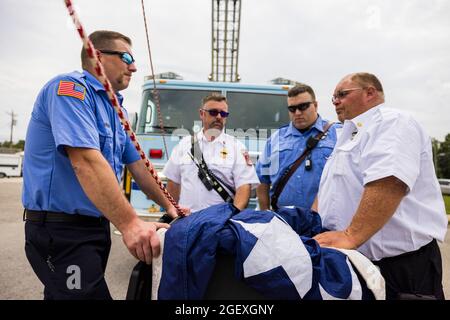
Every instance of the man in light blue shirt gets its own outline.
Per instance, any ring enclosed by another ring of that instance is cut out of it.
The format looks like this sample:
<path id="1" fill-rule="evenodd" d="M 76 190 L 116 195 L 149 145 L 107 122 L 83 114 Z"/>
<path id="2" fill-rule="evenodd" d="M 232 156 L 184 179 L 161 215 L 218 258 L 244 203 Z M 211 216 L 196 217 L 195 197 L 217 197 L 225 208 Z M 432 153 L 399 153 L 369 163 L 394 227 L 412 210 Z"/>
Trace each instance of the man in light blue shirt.
<path id="1" fill-rule="evenodd" d="M 152 177 L 122 127 L 120 121 L 109 100 L 106 92 L 97 77 L 84 49 L 82 55 L 83 72 L 74 72 L 58 76 L 49 81 L 40 92 L 34 106 L 26 137 L 24 168 L 23 204 L 25 208 L 26 255 L 33 269 L 45 287 L 44 299 L 111 299 L 104 275 L 111 245 L 109 221 L 122 233 L 124 242 L 131 254 L 143 261 L 150 263 L 153 255 L 159 255 L 160 245 L 156 230 L 161 227 L 169 227 L 165 224 L 145 222 L 139 218 L 124 196 L 119 184 L 124 163 L 142 190 L 150 197 L 175 215 L 176 210 L 165 197 Z M 128 87 L 132 75 L 136 70 L 131 50 L 131 39 L 119 33 L 110 31 L 97 31 L 89 36 L 96 49 L 96 53 L 113 88 L 122 104 L 122 97 L 118 92 Z"/>
<path id="2" fill-rule="evenodd" d="M 318 106 L 313 89 L 305 84 L 298 84 L 288 91 L 288 110 L 291 122 L 278 130 L 267 140 L 265 148 L 258 160 L 256 170 L 261 183 L 257 190 L 259 205 L 261 210 L 269 210 L 272 196 L 277 185 L 284 174 L 306 149 L 308 139 L 316 136 L 324 131 L 328 121 L 322 119 L 318 113 Z M 330 155 L 336 142 L 336 129 L 342 126 L 338 124 L 333 124 L 310 153 L 291 176 L 282 190 L 277 202 L 277 206 L 294 206 L 310 208 L 318 191 L 321 174 L 327 159 Z"/>
<path id="3" fill-rule="evenodd" d="M 82 72 L 74 72 L 56 77 L 48 82 L 43 88 L 38 96 L 28 129 L 26 143 L 27 151 L 25 155 L 23 201 L 24 207 L 30 210 L 41 210 L 99 217 L 104 216 L 89 199 L 83 190 L 72 167 L 71 161 L 66 150 L 68 146 L 73 147 L 99 150 L 113 170 L 117 180 L 120 181 L 123 170 L 123 164 L 130 164 L 140 159 L 139 155 L 121 126 L 120 122 L 109 102 L 106 92 L 101 83 L 88 70 Z M 117 92 L 118 99 L 121 104 L 124 98 Z"/>

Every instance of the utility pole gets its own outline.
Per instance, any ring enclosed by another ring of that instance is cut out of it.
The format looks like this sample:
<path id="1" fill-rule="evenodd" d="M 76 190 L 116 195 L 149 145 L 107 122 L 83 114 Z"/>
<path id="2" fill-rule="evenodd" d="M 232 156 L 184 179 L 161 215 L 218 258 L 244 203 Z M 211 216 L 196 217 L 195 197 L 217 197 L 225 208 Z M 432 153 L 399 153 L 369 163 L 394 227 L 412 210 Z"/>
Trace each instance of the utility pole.
<path id="1" fill-rule="evenodd" d="M 14 127 L 17 123 L 17 121 L 15 117 L 18 115 L 16 114 L 11 110 L 11 112 L 7 112 L 7 114 L 11 116 L 10 136 L 10 148 L 12 147 L 13 141 L 13 129 Z"/>

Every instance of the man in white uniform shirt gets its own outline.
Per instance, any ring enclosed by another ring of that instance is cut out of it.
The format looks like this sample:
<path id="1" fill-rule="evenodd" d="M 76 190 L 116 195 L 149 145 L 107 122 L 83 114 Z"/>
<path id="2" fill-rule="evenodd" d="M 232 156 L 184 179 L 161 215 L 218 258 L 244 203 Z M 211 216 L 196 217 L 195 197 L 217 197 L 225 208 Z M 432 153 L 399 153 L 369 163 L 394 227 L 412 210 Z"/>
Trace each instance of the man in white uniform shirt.
<path id="1" fill-rule="evenodd" d="M 345 120 L 341 135 L 338 139 L 334 151 L 328 160 L 322 175 L 318 196 L 318 211 L 321 216 L 324 228 L 332 231 L 322 233 L 314 237 L 320 245 L 358 250 L 379 266 L 380 270 L 386 281 L 386 299 L 417 298 L 431 298 L 444 299 L 442 284 L 442 265 L 440 252 L 436 240 L 443 241 L 447 230 L 447 221 L 444 204 L 434 169 L 430 139 L 418 123 L 410 116 L 384 106 L 384 95 L 381 83 L 374 75 L 366 73 L 357 73 L 346 76 L 338 83 L 332 100 L 339 118 Z"/>
<path id="2" fill-rule="evenodd" d="M 232 197 L 231 202 L 240 210 L 246 208 L 250 197 L 251 189 L 255 187 L 260 183 L 244 145 L 232 136 L 224 133 L 226 119 L 229 115 L 226 98 L 222 95 L 214 94 L 204 98 L 199 112 L 203 127 L 201 131 L 195 135 L 198 142 L 199 152 L 192 153 L 193 141 L 191 136 L 184 137 L 174 149 L 163 171 L 168 180 L 167 189 L 174 199 L 194 212 L 225 201 L 215 189 L 208 190 L 198 175 L 199 170 L 194 161 L 200 162 L 196 158 L 196 154 L 199 159 L 203 158 L 210 171 L 217 177 L 219 182 L 224 186 L 228 194 Z M 229 188 L 236 192 L 234 196 Z"/>

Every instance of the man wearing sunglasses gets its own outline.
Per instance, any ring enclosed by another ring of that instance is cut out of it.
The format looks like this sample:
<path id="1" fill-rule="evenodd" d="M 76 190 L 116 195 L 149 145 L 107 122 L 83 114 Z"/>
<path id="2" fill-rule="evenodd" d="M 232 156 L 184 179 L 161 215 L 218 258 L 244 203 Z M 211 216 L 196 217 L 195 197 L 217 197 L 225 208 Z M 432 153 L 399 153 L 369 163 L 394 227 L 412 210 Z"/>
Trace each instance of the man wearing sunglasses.
<path id="1" fill-rule="evenodd" d="M 265 148 L 257 163 L 256 170 L 261 183 L 257 190 L 259 205 L 261 210 L 267 210 L 271 208 L 271 203 L 277 188 L 288 170 L 305 151 L 308 140 L 324 132 L 328 121 L 322 119 L 318 112 L 318 106 L 313 89 L 305 84 L 299 84 L 288 90 L 287 109 L 291 122 L 278 130 L 267 140 Z M 336 140 L 336 130 L 340 125 L 336 124 L 331 126 L 327 132 L 312 151 L 300 164 L 287 181 L 278 197 L 276 206 L 296 206 L 310 208 L 318 191 L 319 183 L 323 168 L 327 159 L 333 150 Z"/>
<path id="2" fill-rule="evenodd" d="M 169 225 L 141 221 L 123 195 L 119 185 L 125 164 L 143 191 L 172 214 L 176 213 L 175 209 L 162 194 L 122 127 L 118 117 L 84 50 L 81 57 L 83 71 L 65 74 L 55 77 L 46 84 L 38 95 L 27 131 L 23 195 L 26 243 L 25 248 L 27 257 L 33 269 L 45 287 L 44 299 L 111 299 L 104 275 L 111 245 L 109 221 L 111 221 L 123 235 L 123 240 L 129 251 L 137 258 L 148 263 L 152 262 L 152 256 L 159 254 L 160 246 L 156 230 Z M 119 92 L 128 87 L 132 74 L 137 71 L 131 51 L 131 40 L 122 34 L 111 31 L 96 31 L 89 36 L 96 49 L 96 53 L 121 104 L 123 99 Z"/>
<path id="3" fill-rule="evenodd" d="M 199 113 L 203 128 L 193 137 L 188 136 L 182 139 L 172 152 L 163 172 L 168 180 L 167 189 L 180 204 L 186 206 L 194 212 L 225 201 L 232 203 L 241 210 L 246 208 L 250 197 L 251 189 L 256 187 L 259 182 L 245 146 L 234 137 L 225 133 L 224 129 L 229 113 L 226 97 L 216 94 L 204 97 Z M 221 192 L 212 186 L 210 179 L 201 173 L 202 171 L 198 166 L 203 161 L 225 191 L 225 193 Z"/>
<path id="4" fill-rule="evenodd" d="M 318 211 L 321 216 L 324 228 L 332 231 L 320 234 L 315 237 L 320 245 L 349 249 L 356 249 L 373 261 L 378 266 L 386 282 L 386 299 L 444 299 L 442 284 L 442 265 L 440 251 L 436 240 L 444 241 L 448 222 L 446 217 L 444 203 L 434 169 L 431 141 L 418 122 L 409 115 L 384 106 L 384 94 L 381 82 L 371 73 L 355 73 L 344 77 L 337 85 L 332 100 L 339 117 L 345 119 L 342 131 L 332 155 L 327 162 L 322 176 L 318 197 Z"/>

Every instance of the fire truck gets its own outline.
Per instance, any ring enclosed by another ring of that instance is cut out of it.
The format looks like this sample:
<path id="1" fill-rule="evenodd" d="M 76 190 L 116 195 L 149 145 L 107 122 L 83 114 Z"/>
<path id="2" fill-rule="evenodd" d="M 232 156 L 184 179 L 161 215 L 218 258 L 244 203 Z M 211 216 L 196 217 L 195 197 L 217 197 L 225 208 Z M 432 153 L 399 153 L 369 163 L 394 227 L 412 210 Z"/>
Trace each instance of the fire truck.
<path id="1" fill-rule="evenodd" d="M 224 82 L 194 82 L 182 80 L 166 79 L 155 79 L 156 85 L 156 92 L 152 78 L 146 78 L 143 85 L 142 103 L 139 113 L 133 121 L 138 141 L 164 183 L 166 179 L 161 173 L 173 149 L 182 137 L 197 132 L 203 128 L 197 112 L 201 105 L 202 98 L 209 94 L 218 93 L 226 96 L 228 102 L 230 114 L 226 124 L 225 132 L 235 136 L 247 147 L 253 164 L 263 150 L 267 139 L 274 130 L 290 121 L 286 107 L 287 92 L 291 86 L 285 85 L 260 85 Z M 164 212 L 158 205 L 147 197 L 133 180 L 130 174 L 126 171 L 124 181 L 125 193 L 138 214 L 144 217 L 159 218 Z M 254 192 L 249 204 L 249 208 L 256 207 L 257 203 Z"/>

